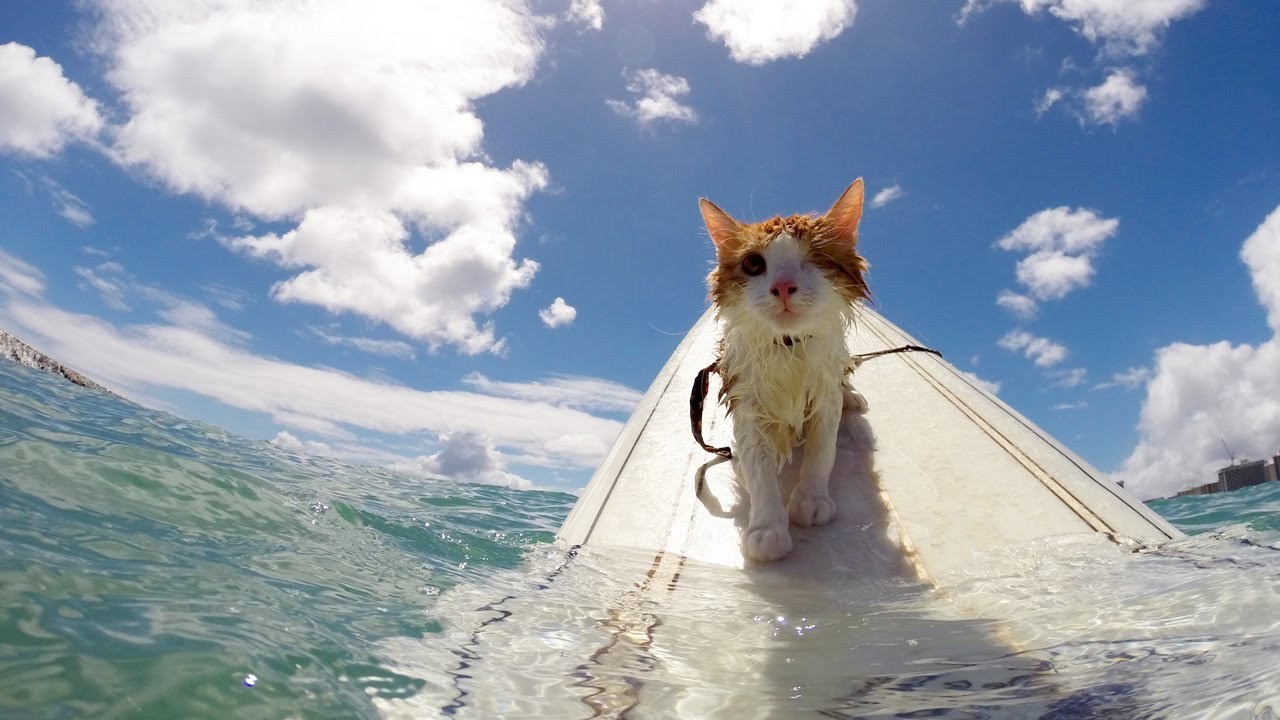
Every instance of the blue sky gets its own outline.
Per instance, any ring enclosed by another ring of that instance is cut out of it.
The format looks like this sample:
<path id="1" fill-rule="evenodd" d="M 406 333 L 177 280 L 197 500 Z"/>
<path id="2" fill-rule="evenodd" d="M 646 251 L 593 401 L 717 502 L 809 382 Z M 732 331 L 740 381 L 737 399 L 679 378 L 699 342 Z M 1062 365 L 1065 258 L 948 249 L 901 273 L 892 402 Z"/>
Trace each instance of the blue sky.
<path id="1" fill-rule="evenodd" d="M 90 0 L 77 4 L 5 3 L 0 20 L 0 326 L 134 399 L 294 449 L 458 479 L 560 489 L 581 488 L 646 386 L 706 304 L 703 280 L 712 254 L 695 203 L 704 194 L 741 219 L 825 209 L 854 177 L 865 177 L 870 199 L 860 236 L 878 309 L 1102 469 L 1148 498 L 1207 481 L 1225 460 L 1220 437 L 1241 457 L 1280 453 L 1280 139 L 1280 8 L 1268 1 L 981 0 L 917 3 L 836 0 L 784 3 L 719 0 L 687 2 L 189 2 Z"/>

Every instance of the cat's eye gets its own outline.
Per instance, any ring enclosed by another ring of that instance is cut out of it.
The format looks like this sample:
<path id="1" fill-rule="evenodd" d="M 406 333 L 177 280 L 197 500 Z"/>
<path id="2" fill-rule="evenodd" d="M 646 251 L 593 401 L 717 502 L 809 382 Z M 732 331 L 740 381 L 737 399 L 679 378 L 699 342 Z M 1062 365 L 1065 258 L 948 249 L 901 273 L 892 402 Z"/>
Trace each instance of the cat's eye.
<path id="1" fill-rule="evenodd" d="M 764 273 L 766 269 L 766 262 L 762 255 L 758 253 L 749 253 L 741 260 L 741 267 L 744 273 L 749 276 L 758 276 Z"/>

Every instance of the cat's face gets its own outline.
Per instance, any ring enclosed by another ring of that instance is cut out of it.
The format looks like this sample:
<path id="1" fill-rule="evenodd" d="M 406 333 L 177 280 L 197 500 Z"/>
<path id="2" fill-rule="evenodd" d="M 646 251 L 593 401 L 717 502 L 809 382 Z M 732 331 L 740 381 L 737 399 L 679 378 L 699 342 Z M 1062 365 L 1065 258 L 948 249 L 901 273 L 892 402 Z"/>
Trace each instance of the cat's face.
<path id="1" fill-rule="evenodd" d="M 707 200 L 701 200 L 701 208 L 716 249 L 717 265 L 708 278 L 712 298 L 722 312 L 740 321 L 751 321 L 776 334 L 798 334 L 826 323 L 834 313 L 842 313 L 848 304 L 869 296 L 863 276 L 868 265 L 856 251 L 857 229 L 862 207 L 862 180 L 855 181 L 828 212 L 821 216 L 796 215 L 750 224 L 739 223 Z"/>

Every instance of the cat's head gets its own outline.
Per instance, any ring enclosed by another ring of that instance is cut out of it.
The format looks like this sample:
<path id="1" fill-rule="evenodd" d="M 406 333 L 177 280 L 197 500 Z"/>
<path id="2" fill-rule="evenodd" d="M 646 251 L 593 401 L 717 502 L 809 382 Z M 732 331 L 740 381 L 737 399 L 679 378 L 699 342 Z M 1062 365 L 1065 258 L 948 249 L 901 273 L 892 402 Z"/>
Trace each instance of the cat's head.
<path id="1" fill-rule="evenodd" d="M 737 221 L 705 198 L 700 200 L 701 211 L 716 249 L 717 265 L 708 278 L 711 297 L 723 315 L 753 322 L 780 334 L 795 334 L 824 325 L 833 314 L 845 314 L 850 304 L 870 296 L 864 278 L 868 263 L 856 251 L 863 200 L 863 181 L 858 178 L 845 191 L 826 214 L 820 215 L 792 215 L 750 224 Z"/>

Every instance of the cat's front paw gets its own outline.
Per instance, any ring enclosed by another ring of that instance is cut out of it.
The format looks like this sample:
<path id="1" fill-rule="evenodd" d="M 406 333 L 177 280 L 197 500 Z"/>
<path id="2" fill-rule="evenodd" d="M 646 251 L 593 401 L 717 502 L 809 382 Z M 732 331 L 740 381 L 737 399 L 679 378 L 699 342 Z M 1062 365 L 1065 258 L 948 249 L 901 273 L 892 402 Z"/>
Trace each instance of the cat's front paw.
<path id="1" fill-rule="evenodd" d="M 847 389 L 844 394 L 844 404 L 845 410 L 860 414 L 865 414 L 869 409 L 869 403 L 863 394 L 853 389 Z"/>
<path id="2" fill-rule="evenodd" d="M 757 528 L 748 528 L 744 538 L 744 552 L 747 557 L 753 560 L 766 562 L 780 559 L 791 552 L 793 545 L 787 526 L 784 522 L 780 525 L 769 525 Z"/>
<path id="3" fill-rule="evenodd" d="M 835 505 L 830 496 L 824 493 L 818 494 L 807 493 L 798 488 L 793 493 L 788 504 L 788 512 L 791 522 L 800 526 L 817 526 L 826 525 L 835 514 Z"/>

